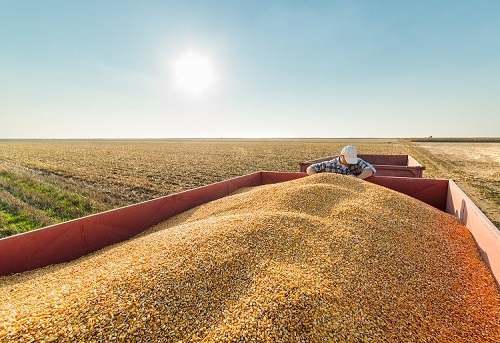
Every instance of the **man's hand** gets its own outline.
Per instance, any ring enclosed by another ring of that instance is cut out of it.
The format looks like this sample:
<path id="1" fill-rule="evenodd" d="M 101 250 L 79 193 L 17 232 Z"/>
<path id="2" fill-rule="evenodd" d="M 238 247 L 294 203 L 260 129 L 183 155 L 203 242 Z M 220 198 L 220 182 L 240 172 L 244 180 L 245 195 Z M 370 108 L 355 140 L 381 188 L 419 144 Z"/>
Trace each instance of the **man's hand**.
<path id="1" fill-rule="evenodd" d="M 316 170 L 310 166 L 308 168 L 307 166 L 306 172 L 309 176 L 310 175 L 316 174 Z"/>

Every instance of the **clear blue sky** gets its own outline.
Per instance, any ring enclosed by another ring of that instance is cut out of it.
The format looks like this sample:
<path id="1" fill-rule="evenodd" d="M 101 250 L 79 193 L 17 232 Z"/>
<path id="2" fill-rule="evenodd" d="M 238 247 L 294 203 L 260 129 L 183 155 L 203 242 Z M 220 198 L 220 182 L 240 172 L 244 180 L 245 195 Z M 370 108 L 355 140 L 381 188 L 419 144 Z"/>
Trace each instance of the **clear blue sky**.
<path id="1" fill-rule="evenodd" d="M 197 1 L 53 0 L 0 0 L 0 138 L 87 138 L 310 137 L 500 137 L 500 0 L 457 1 L 363 0 L 288 1 L 258 0 Z M 189 52 L 209 63 L 213 79 L 201 93 L 179 86 L 174 67 Z"/>

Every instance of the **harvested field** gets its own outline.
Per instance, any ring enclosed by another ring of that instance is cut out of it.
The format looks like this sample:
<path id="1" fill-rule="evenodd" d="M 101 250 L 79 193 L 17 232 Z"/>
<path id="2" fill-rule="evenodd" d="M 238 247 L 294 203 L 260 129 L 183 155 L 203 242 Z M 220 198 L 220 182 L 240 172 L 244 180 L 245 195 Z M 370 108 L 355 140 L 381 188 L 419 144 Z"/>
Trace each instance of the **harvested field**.
<path id="1" fill-rule="evenodd" d="M 443 143 L 415 142 L 399 139 L 278 139 L 258 140 L 229 139 L 193 140 L 0 140 L 0 237 L 7 236 L 75 218 L 185 190 L 261 170 L 297 172 L 299 168 L 299 162 L 337 154 L 345 144 L 355 144 L 361 154 L 410 154 L 426 167 L 424 177 L 454 179 L 496 226 L 500 228 L 500 197 L 498 192 L 500 163 L 494 157 L 499 155 L 500 143 L 468 142 Z M 474 154 L 462 153 L 479 146 L 492 157 L 487 163 L 471 159 Z M 447 153 L 435 146 L 446 147 Z M 482 171 L 492 171 L 488 175 Z"/>
<path id="2" fill-rule="evenodd" d="M 183 213 L 164 222 L 135 238 L 72 262 L 0 279 L 2 287 L 0 294 L 0 338 L 4 340 L 35 341 L 54 339 L 61 341 L 129 341 L 250 342 L 500 342 L 500 295 L 494 281 L 480 257 L 470 234 L 455 218 L 409 197 L 364 181 L 335 174 L 318 174 L 285 183 L 250 188 Z"/>

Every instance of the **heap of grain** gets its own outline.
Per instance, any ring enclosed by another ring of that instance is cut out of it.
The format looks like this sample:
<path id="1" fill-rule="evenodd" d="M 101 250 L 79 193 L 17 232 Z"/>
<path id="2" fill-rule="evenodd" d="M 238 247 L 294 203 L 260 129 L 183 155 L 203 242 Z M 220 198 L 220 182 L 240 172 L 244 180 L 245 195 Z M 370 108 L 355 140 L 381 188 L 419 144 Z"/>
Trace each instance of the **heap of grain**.
<path id="1" fill-rule="evenodd" d="M 334 174 L 318 174 L 313 176 L 279 184 L 256 187 L 204 205 L 173 218 L 128 241 L 108 248 L 73 262 L 12 276 L 0 278 L 0 339 L 7 341 L 115 341 L 258 341 L 280 342 L 371 341 L 416 342 L 439 341 L 500 342 L 500 296 L 493 279 L 480 257 L 469 232 L 452 217 L 411 198 L 367 182 Z"/>

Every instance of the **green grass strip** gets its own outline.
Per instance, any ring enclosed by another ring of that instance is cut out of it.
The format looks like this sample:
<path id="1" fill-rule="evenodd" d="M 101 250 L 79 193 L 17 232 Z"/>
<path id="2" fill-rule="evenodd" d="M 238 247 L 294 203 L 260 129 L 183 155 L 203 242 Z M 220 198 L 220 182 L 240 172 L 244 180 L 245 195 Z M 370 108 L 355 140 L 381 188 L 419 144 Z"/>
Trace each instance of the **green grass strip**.
<path id="1" fill-rule="evenodd" d="M 39 222 L 27 214 L 18 212 L 17 210 L 11 208 L 7 203 L 0 201 L 0 238 L 2 238 L 21 233 L 26 232 L 42 227 L 43 223 Z"/>
<path id="2" fill-rule="evenodd" d="M 22 176 L 6 171 L 0 171 L 0 187 L 22 201 L 42 211 L 47 215 L 60 221 L 65 221 L 81 217 L 93 213 L 93 210 L 89 200 L 77 194 L 65 191 L 50 184 L 33 179 L 26 176 Z"/>

